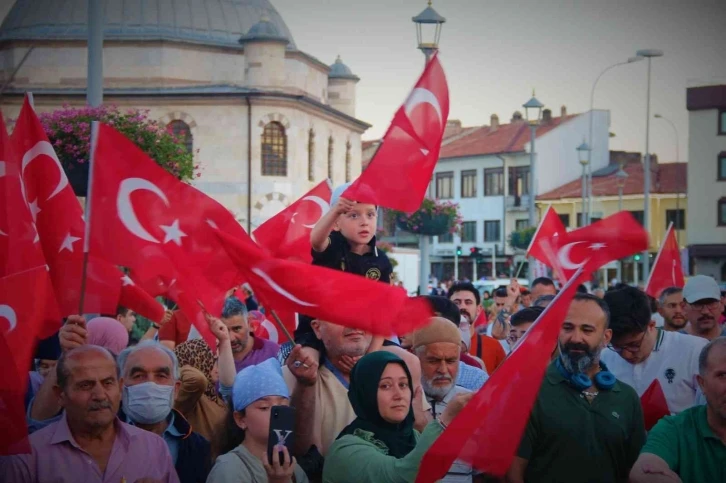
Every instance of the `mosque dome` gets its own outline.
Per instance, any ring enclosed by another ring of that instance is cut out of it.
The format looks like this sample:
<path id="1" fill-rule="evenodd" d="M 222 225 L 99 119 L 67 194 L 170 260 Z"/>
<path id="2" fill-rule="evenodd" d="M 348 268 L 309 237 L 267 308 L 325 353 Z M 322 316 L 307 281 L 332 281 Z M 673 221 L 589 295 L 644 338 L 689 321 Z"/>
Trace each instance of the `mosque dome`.
<path id="1" fill-rule="evenodd" d="M 342 57 L 338 56 L 335 61 L 330 67 L 330 69 L 328 77 L 335 79 L 344 79 L 359 80 L 359 77 L 353 74 L 350 68 L 343 63 L 341 58 Z"/>
<path id="2" fill-rule="evenodd" d="M 217 46 L 239 46 L 239 40 L 264 18 L 276 36 L 289 42 L 288 49 L 296 49 L 293 37 L 284 21 L 269 0 L 96 0 L 104 2 L 105 12 L 104 39 L 111 40 L 149 41 L 157 40 L 178 41 Z M 87 0 L 17 0 L 0 27 L 0 41 L 13 40 L 87 40 Z"/>
<path id="3" fill-rule="evenodd" d="M 239 42 L 243 43 L 255 41 L 282 42 L 286 44 L 290 41 L 284 34 L 280 32 L 275 23 L 271 22 L 269 18 L 265 16 L 248 31 L 245 35 L 240 38 Z"/>

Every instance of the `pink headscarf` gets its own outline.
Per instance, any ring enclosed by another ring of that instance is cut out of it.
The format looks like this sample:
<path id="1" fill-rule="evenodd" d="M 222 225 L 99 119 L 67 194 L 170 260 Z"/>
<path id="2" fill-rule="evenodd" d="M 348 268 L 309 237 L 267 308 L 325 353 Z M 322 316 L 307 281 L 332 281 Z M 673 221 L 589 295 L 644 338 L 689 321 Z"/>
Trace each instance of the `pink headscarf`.
<path id="1" fill-rule="evenodd" d="M 107 317 L 97 317 L 87 322 L 88 340 L 88 344 L 101 346 L 107 349 L 115 355 L 117 355 L 128 346 L 129 338 L 129 334 L 124 326 L 117 320 Z"/>

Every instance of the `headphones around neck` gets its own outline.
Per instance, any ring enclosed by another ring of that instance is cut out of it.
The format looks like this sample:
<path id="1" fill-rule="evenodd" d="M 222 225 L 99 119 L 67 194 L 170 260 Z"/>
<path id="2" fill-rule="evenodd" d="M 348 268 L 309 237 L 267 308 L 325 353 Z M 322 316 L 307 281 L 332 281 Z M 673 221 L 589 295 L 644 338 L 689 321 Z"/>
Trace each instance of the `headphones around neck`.
<path id="1" fill-rule="evenodd" d="M 562 364 L 560 357 L 556 358 L 556 366 L 560 373 L 568 382 L 573 387 L 580 391 L 584 391 L 593 385 L 593 381 L 584 373 L 580 373 L 574 374 L 569 372 Z M 613 388 L 616 382 L 616 378 L 612 372 L 611 374 L 604 362 L 599 362 L 600 370 L 595 376 L 594 383 L 597 388 L 603 390 L 609 390 Z"/>

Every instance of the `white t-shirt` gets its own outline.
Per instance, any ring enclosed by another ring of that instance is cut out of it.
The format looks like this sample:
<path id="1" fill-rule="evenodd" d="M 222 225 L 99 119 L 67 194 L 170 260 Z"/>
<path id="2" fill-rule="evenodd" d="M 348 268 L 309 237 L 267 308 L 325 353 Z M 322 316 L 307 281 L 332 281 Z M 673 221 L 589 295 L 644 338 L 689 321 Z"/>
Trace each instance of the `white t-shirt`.
<path id="1" fill-rule="evenodd" d="M 439 481 L 442 483 L 472 483 L 472 477 L 475 473 L 470 465 L 460 460 L 455 460 L 446 476 Z M 471 391 L 460 386 L 454 385 L 447 395 L 441 401 L 437 402 L 427 396 L 425 397 L 431 405 L 430 411 L 435 418 L 441 415 L 452 398 L 456 395 L 462 393 L 470 393 Z"/>
<path id="2" fill-rule="evenodd" d="M 672 414 L 676 414 L 695 405 L 699 399 L 700 390 L 696 378 L 698 371 L 698 360 L 701 351 L 708 341 L 702 338 L 659 329 L 655 346 L 649 357 L 644 361 L 634 365 L 629 363 L 618 354 L 608 349 L 602 351 L 601 359 L 617 379 L 633 387 L 639 396 L 643 394 L 654 380 L 658 379 L 667 401 L 668 406 Z"/>

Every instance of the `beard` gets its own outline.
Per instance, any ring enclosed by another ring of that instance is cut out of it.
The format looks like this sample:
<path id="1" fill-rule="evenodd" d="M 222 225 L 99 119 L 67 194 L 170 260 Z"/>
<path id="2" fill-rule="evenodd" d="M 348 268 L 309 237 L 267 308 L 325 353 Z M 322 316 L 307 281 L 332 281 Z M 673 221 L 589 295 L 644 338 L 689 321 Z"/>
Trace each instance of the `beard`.
<path id="1" fill-rule="evenodd" d="M 422 387 L 426 395 L 435 400 L 442 400 L 451 390 L 454 384 L 453 379 L 449 376 L 436 376 L 432 379 L 422 378 Z M 447 381 L 450 383 L 445 386 L 437 386 L 433 383 L 438 381 Z"/>
<path id="2" fill-rule="evenodd" d="M 560 359 L 565 369 L 572 374 L 584 373 L 589 369 L 599 362 L 602 347 L 598 346 L 592 348 L 584 344 L 568 343 L 563 345 L 558 342 L 558 346 L 560 354 Z M 573 353 L 572 350 L 581 350 L 581 353 Z"/>

